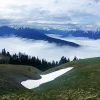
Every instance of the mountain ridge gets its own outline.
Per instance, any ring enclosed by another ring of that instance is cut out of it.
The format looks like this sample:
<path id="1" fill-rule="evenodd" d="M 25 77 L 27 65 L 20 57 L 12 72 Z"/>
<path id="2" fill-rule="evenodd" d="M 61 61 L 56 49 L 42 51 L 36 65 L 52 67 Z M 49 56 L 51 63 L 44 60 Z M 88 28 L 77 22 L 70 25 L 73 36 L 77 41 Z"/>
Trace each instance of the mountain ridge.
<path id="1" fill-rule="evenodd" d="M 99 39 L 100 39 L 100 31 L 91 31 L 77 30 L 67 30 L 69 31 L 56 29 L 51 29 L 45 30 L 47 29 L 41 29 L 40 31 L 45 33 L 48 34 L 56 34 L 61 36 L 62 37 L 72 37 L 70 36 L 75 37 L 85 37 L 91 39 L 96 39 L 94 40 Z"/>
<path id="2" fill-rule="evenodd" d="M 41 40 L 48 41 L 50 43 L 56 43 L 57 45 L 64 46 L 65 45 L 75 47 L 79 47 L 80 45 L 76 43 L 68 41 L 66 41 L 59 39 L 52 38 L 47 36 L 42 32 L 39 31 L 35 29 L 27 28 L 19 28 L 17 29 L 6 26 L 2 26 L 1 28 L 0 26 L 0 35 L 1 37 L 5 36 L 9 36 L 14 35 L 17 37 L 19 37 L 28 39 Z"/>

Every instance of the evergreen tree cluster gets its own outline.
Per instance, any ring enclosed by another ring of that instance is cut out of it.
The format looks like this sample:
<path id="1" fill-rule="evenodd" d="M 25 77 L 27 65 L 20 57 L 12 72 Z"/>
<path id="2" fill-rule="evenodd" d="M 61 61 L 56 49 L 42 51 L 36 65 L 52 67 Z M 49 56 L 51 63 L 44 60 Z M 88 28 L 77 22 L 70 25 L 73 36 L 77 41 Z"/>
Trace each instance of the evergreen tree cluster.
<path id="1" fill-rule="evenodd" d="M 16 54 L 16 53 L 12 55 L 4 49 L 2 49 L 2 52 L 0 54 L 4 56 L 8 56 L 10 59 L 9 64 L 24 65 L 28 65 L 33 66 L 43 71 L 44 71 L 51 68 L 58 66 L 62 64 L 70 62 L 70 61 L 69 57 L 68 59 L 65 57 L 63 55 L 59 61 L 54 61 L 54 60 L 51 62 L 49 62 L 44 59 L 40 59 L 37 57 L 32 57 L 28 55 L 24 54 L 20 52 L 18 53 L 20 54 Z M 74 60 L 78 60 L 76 56 L 74 59 Z"/>

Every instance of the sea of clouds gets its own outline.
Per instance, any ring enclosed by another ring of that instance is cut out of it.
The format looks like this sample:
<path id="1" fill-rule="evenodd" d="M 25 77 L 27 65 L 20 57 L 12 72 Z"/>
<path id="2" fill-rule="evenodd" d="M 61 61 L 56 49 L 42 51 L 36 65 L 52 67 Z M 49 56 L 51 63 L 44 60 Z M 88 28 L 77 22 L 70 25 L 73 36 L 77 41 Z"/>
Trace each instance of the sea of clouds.
<path id="1" fill-rule="evenodd" d="M 17 53 L 21 52 L 27 54 L 31 56 L 36 56 L 37 58 L 37 56 L 41 59 L 43 58 L 49 61 L 55 60 L 59 60 L 62 56 L 66 56 L 68 58 L 73 59 L 74 56 L 78 56 L 76 57 L 80 58 L 84 59 L 82 58 L 98 57 L 100 56 L 100 48 L 99 43 L 100 45 L 100 40 L 93 40 L 85 38 L 78 38 L 72 37 L 68 38 L 67 36 L 67 38 L 63 38 L 56 36 L 56 38 L 59 38 L 64 40 L 71 41 L 77 43 L 81 45 L 79 48 L 76 48 L 68 46 L 57 46 L 57 45 L 52 43 L 52 44 L 45 41 L 40 41 L 24 39 L 16 37 L 12 36 L 14 37 L 0 37 L 0 51 L 4 48 L 12 54 L 15 53 Z"/>

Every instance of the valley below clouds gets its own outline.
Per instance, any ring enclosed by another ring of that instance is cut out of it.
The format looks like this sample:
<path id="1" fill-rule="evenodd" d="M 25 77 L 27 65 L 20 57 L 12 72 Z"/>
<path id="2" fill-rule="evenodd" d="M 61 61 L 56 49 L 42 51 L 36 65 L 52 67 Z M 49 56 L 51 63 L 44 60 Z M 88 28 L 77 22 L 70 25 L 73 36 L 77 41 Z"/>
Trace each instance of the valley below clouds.
<path id="1" fill-rule="evenodd" d="M 99 43 L 100 45 L 100 40 L 93 40 L 85 38 L 78 38 L 72 37 L 68 38 L 67 36 L 67 38 L 63 38 L 65 40 L 77 43 L 81 45 L 81 46 L 77 48 L 68 46 L 57 46 L 57 45 L 52 43 L 52 44 L 45 41 L 40 41 L 25 39 L 20 38 L 12 36 L 10 37 L 0 37 L 0 51 L 4 48 L 12 54 L 21 52 L 27 54 L 31 56 L 35 56 L 40 58 L 41 59 L 43 58 L 47 60 L 47 61 L 51 61 L 53 60 L 57 61 L 63 56 L 64 56 L 71 59 L 71 60 L 76 56 L 81 59 L 85 58 L 98 57 L 100 56 L 100 48 Z M 58 38 L 63 39 L 59 37 L 58 37 L 55 38 Z"/>

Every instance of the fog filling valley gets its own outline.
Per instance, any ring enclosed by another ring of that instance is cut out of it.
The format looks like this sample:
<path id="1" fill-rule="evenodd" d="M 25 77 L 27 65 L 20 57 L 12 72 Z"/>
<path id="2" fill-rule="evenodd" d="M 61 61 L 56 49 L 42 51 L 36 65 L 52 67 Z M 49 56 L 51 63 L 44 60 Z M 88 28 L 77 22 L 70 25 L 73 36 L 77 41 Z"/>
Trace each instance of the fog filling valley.
<path id="1" fill-rule="evenodd" d="M 12 54 L 21 52 L 27 54 L 31 56 L 35 56 L 40 58 L 41 59 L 43 58 L 47 60 L 47 61 L 51 61 L 53 60 L 57 61 L 63 56 L 64 56 L 71 59 L 72 60 L 76 55 L 79 58 L 84 59 L 82 58 L 98 57 L 100 56 L 100 48 L 99 43 L 100 45 L 100 40 L 93 40 L 85 38 L 77 38 L 73 37 L 69 38 L 62 38 L 65 40 L 74 42 L 79 44 L 82 45 L 78 48 L 67 46 L 57 46 L 56 44 L 45 42 L 47 41 L 40 41 L 25 39 L 20 38 L 16 37 L 1 37 L 0 40 L 0 51 L 4 48 Z"/>

